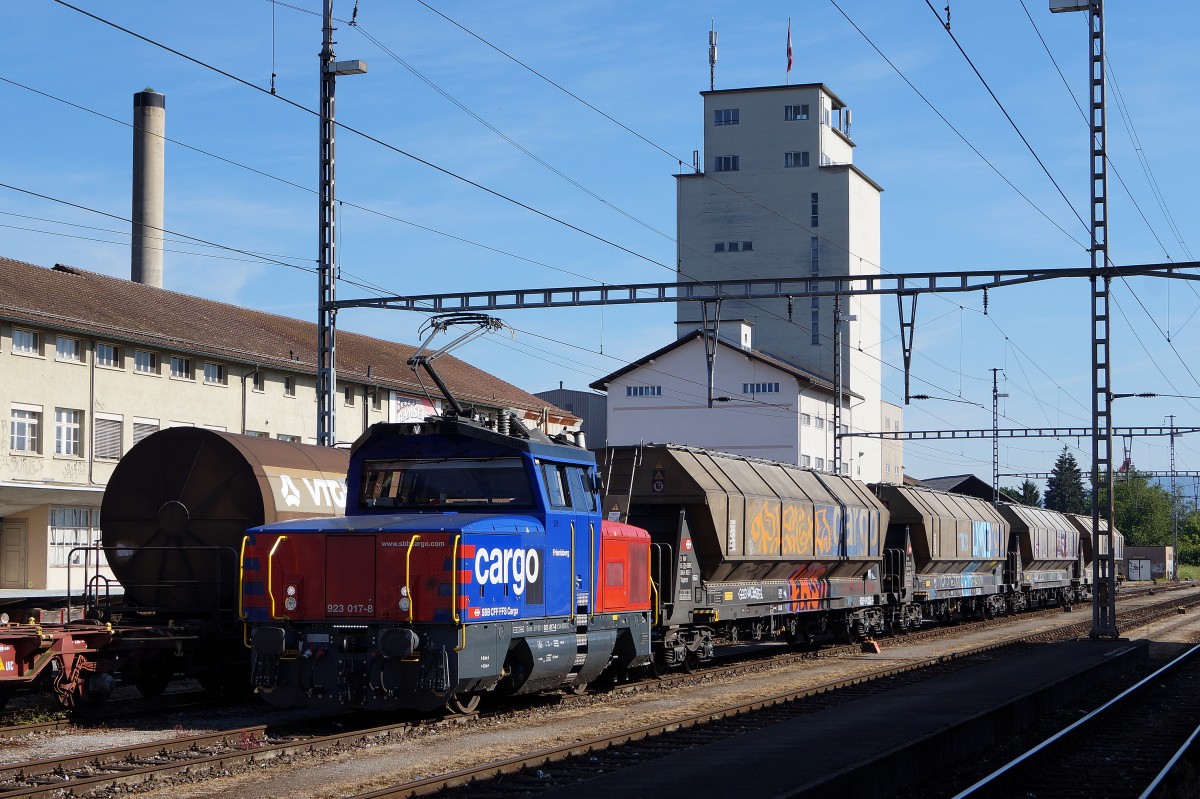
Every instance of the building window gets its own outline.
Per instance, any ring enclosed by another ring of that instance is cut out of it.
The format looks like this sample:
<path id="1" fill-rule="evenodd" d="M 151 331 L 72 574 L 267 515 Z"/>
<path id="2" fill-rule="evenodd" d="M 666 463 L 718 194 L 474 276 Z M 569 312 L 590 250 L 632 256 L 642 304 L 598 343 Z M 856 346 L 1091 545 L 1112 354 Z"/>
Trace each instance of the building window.
<path id="1" fill-rule="evenodd" d="M 301 443 L 301 437 L 297 435 L 279 434 L 277 436 L 277 440 L 293 443 Z"/>
<path id="2" fill-rule="evenodd" d="M 734 108 L 732 109 L 722 109 L 714 110 L 714 126 L 731 125 L 735 125 L 739 124 L 739 109 Z"/>
<path id="3" fill-rule="evenodd" d="M 811 457 L 807 455 L 801 455 L 799 465 L 803 468 L 811 468 Z"/>
<path id="4" fill-rule="evenodd" d="M 789 152 L 785 153 L 785 168 L 806 167 L 810 165 L 809 151 L 797 151 L 795 152 Z"/>
<path id="5" fill-rule="evenodd" d="M 726 242 L 714 242 L 714 252 L 724 252 L 726 248 Z"/>
<path id="6" fill-rule="evenodd" d="M 96 563 L 98 559 L 103 563 L 103 551 L 95 550 L 89 553 L 76 549 L 83 547 L 98 547 L 100 540 L 100 510 L 85 508 L 50 508 L 50 534 L 51 566 L 62 567 L 80 565 L 86 562 Z"/>
<path id="7" fill-rule="evenodd" d="M 270 438 L 270 434 L 268 432 L 262 431 L 246 430 L 244 434 L 251 437 Z"/>
<path id="8" fill-rule="evenodd" d="M 819 273 L 819 237 L 813 235 L 810 239 L 810 268 L 811 274 L 815 275 Z M 813 300 L 818 299 L 814 297 Z"/>
<path id="9" fill-rule="evenodd" d="M 384 404 L 384 396 L 387 391 L 379 387 L 374 387 L 371 392 L 372 402 L 372 409 L 376 411 L 382 411 Z"/>
<path id="10" fill-rule="evenodd" d="M 824 458 L 819 457 L 815 457 L 815 468 L 818 470 L 824 470 L 825 466 Z"/>
<path id="11" fill-rule="evenodd" d="M 753 241 L 741 241 L 741 250 L 744 252 L 753 251 Z"/>
<path id="12" fill-rule="evenodd" d="M 28 454 L 35 454 L 40 453 L 40 435 L 41 409 L 30 406 L 14 406 L 11 411 L 10 422 L 10 451 L 15 453 Z"/>
<path id="13" fill-rule="evenodd" d="M 204 383 L 208 384 L 223 385 L 227 384 L 227 379 L 225 366 L 221 364 L 206 362 L 204 365 Z"/>
<path id="14" fill-rule="evenodd" d="M 172 378 L 185 379 L 189 380 L 193 379 L 193 373 L 192 362 L 190 358 L 179 356 L 172 356 L 170 364 L 170 373 Z"/>
<path id="15" fill-rule="evenodd" d="M 122 456 L 121 448 L 123 433 L 123 421 L 119 418 L 107 418 L 96 416 L 94 420 L 94 436 L 93 451 L 95 459 L 108 459 L 117 460 Z"/>
<path id="16" fill-rule="evenodd" d="M 817 416 L 815 420 L 815 425 L 816 429 L 824 429 L 825 424 L 825 420 L 821 417 Z"/>
<path id="17" fill-rule="evenodd" d="M 294 397 L 296 391 L 294 378 L 291 376 L 284 376 L 284 395 Z"/>
<path id="18" fill-rule="evenodd" d="M 743 394 L 749 394 L 774 393 L 779 393 L 779 382 L 760 382 L 758 383 L 743 383 Z"/>
<path id="19" fill-rule="evenodd" d="M 136 444 L 153 433 L 159 431 L 159 421 L 150 419 L 141 419 L 135 418 L 133 421 L 133 444 Z"/>
<path id="20" fill-rule="evenodd" d="M 810 200 L 811 207 L 810 210 L 810 225 L 815 228 L 819 223 L 819 201 L 818 193 L 812 192 Z"/>
<path id="21" fill-rule="evenodd" d="M 190 422 L 182 421 L 170 420 L 167 426 L 168 428 L 187 427 L 195 427 L 194 423 Z"/>
<path id="22" fill-rule="evenodd" d="M 355 401 L 354 386 L 348 385 L 343 388 L 344 400 L 345 406 L 354 407 Z"/>
<path id="23" fill-rule="evenodd" d="M 82 362 L 82 351 L 79 339 L 60 335 L 56 337 L 56 360 L 72 362 Z"/>
<path id="24" fill-rule="evenodd" d="M 80 457 L 80 434 L 82 418 L 82 411 L 73 409 L 55 408 L 55 455 Z"/>
<path id="25" fill-rule="evenodd" d="M 891 421 L 890 417 L 885 417 L 885 430 L 890 430 L 891 428 Z"/>
<path id="26" fill-rule="evenodd" d="M 40 334 L 34 331 L 22 329 L 14 328 L 12 336 L 12 352 L 16 354 L 33 355 L 40 355 Z"/>
<path id="27" fill-rule="evenodd" d="M 891 465 L 889 464 L 885 464 L 885 474 L 889 474 L 890 476 L 891 470 Z"/>
<path id="28" fill-rule="evenodd" d="M 157 355 L 151 352 L 140 350 L 135 350 L 135 372 L 150 374 L 158 374 L 158 366 Z"/>
<path id="29" fill-rule="evenodd" d="M 256 370 L 252 376 L 252 389 L 257 392 L 265 392 L 265 373 L 260 370 Z"/>
<path id="30" fill-rule="evenodd" d="M 105 343 L 97 343 L 95 349 L 95 360 L 97 366 L 112 368 L 121 368 L 120 355 L 120 348 L 116 345 Z"/>
<path id="31" fill-rule="evenodd" d="M 799 105 L 789 105 L 785 106 L 785 121 L 800 121 L 809 119 L 809 104 L 801 104 Z"/>
<path id="32" fill-rule="evenodd" d="M 661 396 L 662 392 L 661 386 L 655 386 L 646 385 L 642 386 L 627 386 L 626 397 L 641 396 Z"/>
<path id="33" fill-rule="evenodd" d="M 806 413 L 801 413 L 800 416 L 801 424 L 804 426 L 811 426 L 811 416 Z"/>
<path id="34" fill-rule="evenodd" d="M 740 171 L 740 157 L 735 155 L 729 155 L 725 156 L 715 156 L 715 171 L 719 172 L 736 171 Z"/>
<path id="35" fill-rule="evenodd" d="M 736 252 L 740 251 L 740 242 L 734 241 L 726 243 L 726 250 L 729 252 Z"/>

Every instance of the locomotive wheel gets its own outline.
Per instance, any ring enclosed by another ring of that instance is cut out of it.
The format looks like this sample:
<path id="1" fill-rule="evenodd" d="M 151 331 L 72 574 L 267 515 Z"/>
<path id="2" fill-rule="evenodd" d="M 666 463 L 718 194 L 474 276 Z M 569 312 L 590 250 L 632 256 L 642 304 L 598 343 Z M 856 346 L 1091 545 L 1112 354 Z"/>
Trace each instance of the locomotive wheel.
<path id="1" fill-rule="evenodd" d="M 653 653 L 651 662 L 648 668 L 651 675 L 655 678 L 661 678 L 667 675 L 670 670 L 670 666 L 666 662 L 664 652 L 660 651 Z"/>
<path id="2" fill-rule="evenodd" d="M 481 702 L 481 695 L 478 693 L 470 693 L 466 694 L 453 694 L 447 703 L 447 707 L 452 713 L 462 715 L 470 714 L 476 712 Z"/>
<path id="3" fill-rule="evenodd" d="M 691 651 L 689 650 L 685 656 L 682 666 L 684 672 L 691 674 L 695 673 L 700 666 L 700 656 L 698 652 Z"/>

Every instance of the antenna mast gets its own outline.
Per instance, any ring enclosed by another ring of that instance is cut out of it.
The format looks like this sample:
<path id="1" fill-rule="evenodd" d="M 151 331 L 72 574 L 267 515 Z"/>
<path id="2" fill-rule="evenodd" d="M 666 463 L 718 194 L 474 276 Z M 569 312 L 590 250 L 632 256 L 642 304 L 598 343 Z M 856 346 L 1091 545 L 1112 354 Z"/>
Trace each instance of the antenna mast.
<path id="1" fill-rule="evenodd" d="M 718 37 L 715 28 L 715 20 L 710 19 L 709 50 L 708 49 L 710 69 L 710 90 L 715 90 L 715 67 L 717 60 L 717 43 Z"/>

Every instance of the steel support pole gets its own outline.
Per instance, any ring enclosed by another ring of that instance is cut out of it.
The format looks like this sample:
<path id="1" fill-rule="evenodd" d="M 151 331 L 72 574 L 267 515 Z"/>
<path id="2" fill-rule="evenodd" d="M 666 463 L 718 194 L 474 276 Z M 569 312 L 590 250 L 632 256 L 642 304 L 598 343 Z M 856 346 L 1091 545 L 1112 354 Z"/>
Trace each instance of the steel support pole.
<path id="1" fill-rule="evenodd" d="M 1092 509 L 1093 533 L 1093 582 L 1094 588 L 1092 638 L 1118 637 L 1115 606 L 1116 580 L 1113 542 L 1114 512 L 1112 449 L 1111 383 L 1110 278 L 1107 254 L 1107 168 L 1106 145 L 1104 36 L 1102 0 L 1091 0 L 1089 8 L 1090 47 L 1089 60 L 1091 140 L 1091 300 L 1092 304 L 1093 484 Z M 1101 528 L 1101 494 L 1105 497 L 1104 519 L 1107 523 Z"/>
<path id="2" fill-rule="evenodd" d="M 336 199 L 335 172 L 335 94 L 336 76 L 333 66 L 335 59 L 333 47 L 333 0 L 324 0 L 323 27 L 323 42 L 320 57 L 319 148 L 319 179 L 318 332 L 316 388 L 317 400 L 317 444 L 323 446 L 336 446 L 336 419 L 334 398 L 336 391 L 336 288 Z"/>
<path id="3" fill-rule="evenodd" d="M 843 393 L 844 385 L 842 367 L 842 327 L 841 296 L 835 294 L 833 304 L 833 365 L 835 394 L 833 404 L 833 423 L 834 427 L 833 448 L 834 467 L 831 471 L 836 475 L 841 475 L 842 451 L 842 441 L 841 434 Z"/>

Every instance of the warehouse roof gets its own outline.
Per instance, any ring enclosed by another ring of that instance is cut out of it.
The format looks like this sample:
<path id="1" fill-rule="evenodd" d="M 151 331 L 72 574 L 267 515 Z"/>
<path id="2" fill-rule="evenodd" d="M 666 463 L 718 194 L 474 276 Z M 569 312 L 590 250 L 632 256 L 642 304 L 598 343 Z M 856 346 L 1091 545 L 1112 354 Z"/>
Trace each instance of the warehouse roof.
<path id="1" fill-rule="evenodd" d="M 201 298 L 59 264 L 51 269 L 0 257 L 0 319 L 168 350 L 178 350 L 231 361 L 315 375 L 317 334 L 314 323 Z M 416 352 L 416 347 L 339 330 L 337 336 L 337 373 L 348 381 L 371 384 L 420 395 L 426 393 L 405 361 Z M 547 408 L 550 415 L 570 424 L 577 417 L 461 360 L 448 355 L 439 358 L 436 369 L 456 397 L 463 403 L 537 411 Z"/>

